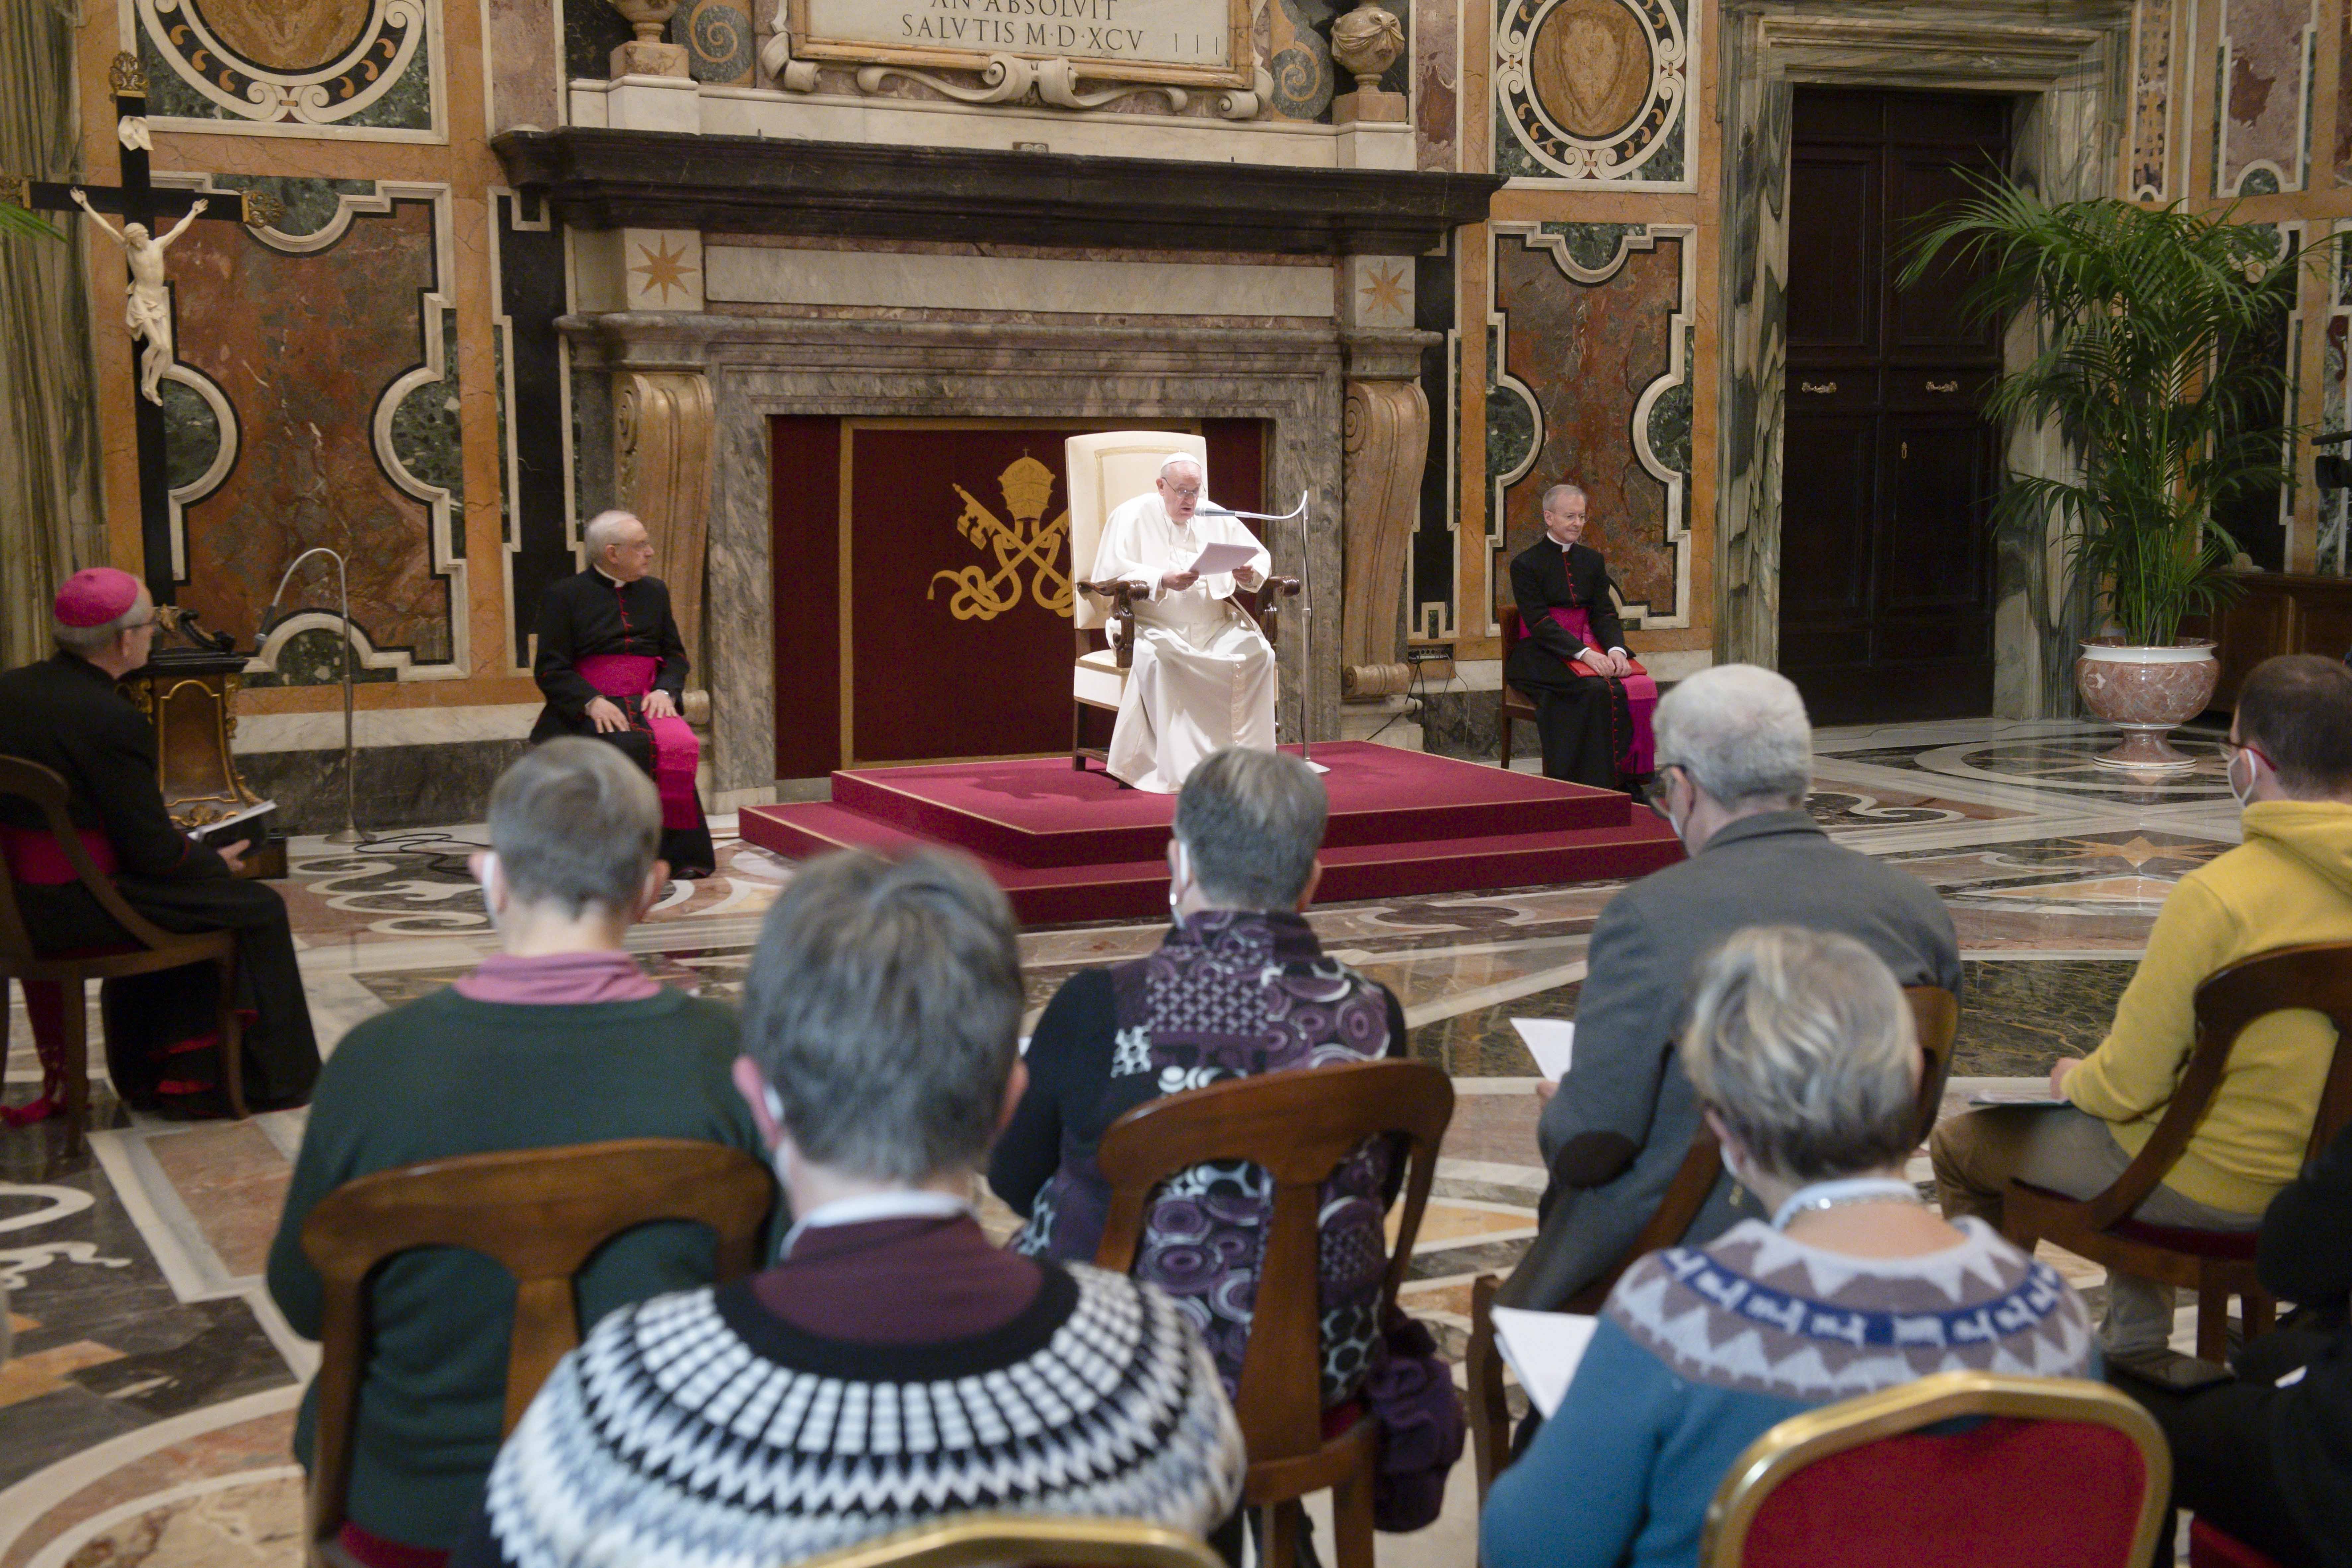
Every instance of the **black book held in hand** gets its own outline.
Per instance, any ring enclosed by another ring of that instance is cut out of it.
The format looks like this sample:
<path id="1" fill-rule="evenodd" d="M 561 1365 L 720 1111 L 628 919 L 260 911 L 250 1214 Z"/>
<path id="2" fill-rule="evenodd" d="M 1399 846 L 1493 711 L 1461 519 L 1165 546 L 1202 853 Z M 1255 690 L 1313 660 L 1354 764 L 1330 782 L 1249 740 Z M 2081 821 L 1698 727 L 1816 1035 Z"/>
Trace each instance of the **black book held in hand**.
<path id="1" fill-rule="evenodd" d="M 257 847 L 268 841 L 275 832 L 277 804 L 274 800 L 265 800 L 216 821 L 188 829 L 189 836 L 198 842 L 217 849 L 243 839 Z"/>

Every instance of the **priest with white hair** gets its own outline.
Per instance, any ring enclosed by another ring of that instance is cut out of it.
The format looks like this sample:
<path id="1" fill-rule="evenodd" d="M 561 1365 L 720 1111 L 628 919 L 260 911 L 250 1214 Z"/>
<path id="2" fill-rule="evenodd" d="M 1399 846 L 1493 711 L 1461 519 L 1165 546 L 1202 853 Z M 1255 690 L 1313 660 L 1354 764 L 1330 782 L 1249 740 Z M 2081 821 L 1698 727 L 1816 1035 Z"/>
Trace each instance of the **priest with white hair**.
<path id="1" fill-rule="evenodd" d="M 1262 544 L 1235 517 L 1218 515 L 1204 496 L 1204 471 L 1199 460 L 1179 453 L 1163 461 L 1154 489 L 1115 508 L 1105 522 L 1091 575 L 1097 584 L 1122 580 L 1145 590 L 1132 599 L 1136 642 L 1107 759 L 1110 774 L 1139 790 L 1174 794 L 1198 762 L 1226 746 L 1274 749 L 1276 668 L 1273 647 L 1234 596 L 1236 587 L 1255 590 L 1265 581 L 1272 561 Z M 1249 549 L 1249 560 L 1229 571 L 1197 574 L 1192 563 L 1213 543 Z"/>

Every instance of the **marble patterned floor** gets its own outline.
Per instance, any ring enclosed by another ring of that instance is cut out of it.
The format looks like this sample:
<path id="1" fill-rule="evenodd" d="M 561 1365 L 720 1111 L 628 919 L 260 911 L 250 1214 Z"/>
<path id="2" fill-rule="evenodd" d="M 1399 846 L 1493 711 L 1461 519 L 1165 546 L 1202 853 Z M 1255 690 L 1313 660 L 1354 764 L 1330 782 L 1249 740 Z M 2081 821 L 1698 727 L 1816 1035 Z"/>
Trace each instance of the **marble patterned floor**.
<path id="1" fill-rule="evenodd" d="M 169 1568 L 300 1562 L 300 1474 L 289 1451 L 294 1405 L 317 1356 L 276 1314 L 259 1278 L 303 1115 L 298 1110 L 233 1123 L 179 1124 L 124 1113 L 100 1079 L 89 1152 L 68 1160 L 54 1127 L 0 1132 L 0 1268 L 15 1348 L 0 1370 L 0 1568 Z M 2091 762 L 2106 739 L 2082 724 L 1983 721 L 1820 731 L 1811 812 L 1840 841 L 1896 865 L 1939 890 L 1958 925 L 1968 971 L 1949 1110 L 1978 1088 L 2042 1076 L 2053 1056 L 2096 1044 L 2171 883 L 2239 839 L 2214 736 L 2188 736 L 2196 771 L 2153 787 L 2119 782 Z M 1311 916 L 1328 949 L 1396 989 L 1406 1005 L 1412 1054 L 1447 1068 L 1460 1093 L 1405 1301 L 1459 1351 L 1474 1279 L 1509 1268 L 1534 1233 L 1536 1068 L 1508 1024 L 1512 1016 L 1573 1016 L 1592 922 L 1618 884 L 1591 883 L 1318 907 Z M 322 1047 L 364 1017 L 446 984 L 494 945 L 464 860 L 482 832 L 462 826 L 346 847 L 299 840 L 287 892 Z M 651 970 L 671 983 L 724 995 L 739 989 L 761 913 L 791 874 L 790 865 L 736 839 L 721 819 L 719 876 L 675 887 L 631 942 Z M 1022 938 L 1033 1009 L 1075 970 L 1148 951 L 1162 927 L 1116 923 L 1032 930 Z M 1465 1460 L 1439 1524 L 1412 1537 L 1380 1537 L 1383 1568 L 1472 1568 L 1475 1507 Z M 38 1076 L 19 1001 L 12 994 L 8 1097 L 27 1099 Z M 2098 1288 L 2098 1269 L 2057 1254 L 2079 1286 Z"/>

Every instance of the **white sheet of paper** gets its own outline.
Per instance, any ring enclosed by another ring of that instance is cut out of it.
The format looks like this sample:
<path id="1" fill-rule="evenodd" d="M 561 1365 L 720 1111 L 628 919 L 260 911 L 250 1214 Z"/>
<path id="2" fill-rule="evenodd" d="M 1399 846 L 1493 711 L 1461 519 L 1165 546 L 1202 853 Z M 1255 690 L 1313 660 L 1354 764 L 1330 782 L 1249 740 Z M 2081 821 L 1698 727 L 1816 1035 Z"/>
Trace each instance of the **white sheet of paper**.
<path id="1" fill-rule="evenodd" d="M 1256 552 L 1254 546 L 1217 542 L 1205 545 L 1188 569 L 1203 575 L 1228 573 L 1249 564 Z"/>
<path id="2" fill-rule="evenodd" d="M 1514 1017 L 1510 1021 L 1535 1059 L 1543 1076 L 1556 1081 L 1564 1077 L 1571 1065 L 1575 1026 L 1572 1020 Z"/>
<path id="3" fill-rule="evenodd" d="M 1492 1308 L 1497 1346 L 1536 1409 L 1547 1418 L 1551 1417 L 1566 1392 L 1600 1322 L 1596 1316 L 1511 1309 Z"/>

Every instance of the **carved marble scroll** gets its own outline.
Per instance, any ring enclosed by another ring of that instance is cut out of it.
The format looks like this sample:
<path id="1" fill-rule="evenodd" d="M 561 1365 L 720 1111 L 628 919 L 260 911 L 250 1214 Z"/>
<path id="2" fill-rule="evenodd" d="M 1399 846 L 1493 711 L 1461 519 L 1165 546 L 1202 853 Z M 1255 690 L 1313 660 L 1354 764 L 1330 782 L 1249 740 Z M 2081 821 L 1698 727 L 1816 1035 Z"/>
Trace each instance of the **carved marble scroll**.
<path id="1" fill-rule="evenodd" d="M 643 520 L 657 551 L 655 573 L 670 589 L 672 607 L 699 688 L 707 677 L 708 661 L 701 639 L 714 412 L 708 378 L 697 372 L 629 370 L 614 375 L 615 503 Z M 688 720 L 707 711 L 707 700 L 698 690 L 688 690 Z"/>
<path id="2" fill-rule="evenodd" d="M 1344 510 L 1341 688 L 1346 698 L 1369 698 L 1402 694 L 1408 687 L 1410 668 L 1399 658 L 1398 642 L 1403 587 L 1430 430 L 1430 405 L 1417 379 L 1351 379 L 1346 384 L 1343 417 Z"/>

